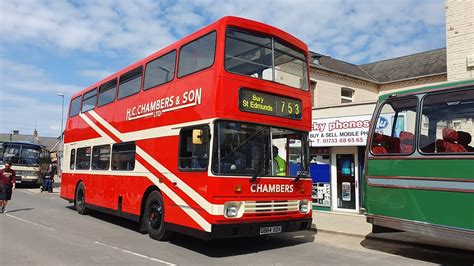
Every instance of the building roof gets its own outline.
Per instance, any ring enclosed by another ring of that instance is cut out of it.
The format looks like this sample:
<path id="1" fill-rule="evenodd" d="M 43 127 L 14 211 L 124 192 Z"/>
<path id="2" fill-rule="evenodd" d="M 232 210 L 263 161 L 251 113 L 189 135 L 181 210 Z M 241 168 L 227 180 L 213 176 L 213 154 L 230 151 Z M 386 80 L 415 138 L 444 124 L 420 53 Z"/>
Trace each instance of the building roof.
<path id="1" fill-rule="evenodd" d="M 367 72 L 379 82 L 383 83 L 433 75 L 438 74 L 443 74 L 447 72 L 446 49 L 444 48 L 434 50 L 405 56 L 371 63 L 358 66 L 362 69 Z"/>
<path id="2" fill-rule="evenodd" d="M 53 151 L 57 149 L 57 146 L 55 149 L 55 144 L 59 141 L 58 138 L 52 137 L 39 137 L 35 139 L 34 135 L 12 134 L 8 134 L 0 133 L 0 142 L 13 141 L 30 142 L 36 144 L 44 145 L 48 150 Z M 54 148 L 53 150 L 51 149 Z"/>
<path id="3" fill-rule="evenodd" d="M 311 53 L 311 57 L 314 59 L 310 66 L 334 72 L 339 74 L 346 75 L 380 84 L 394 82 L 409 79 L 443 74 L 447 73 L 446 48 L 441 48 L 435 50 L 384 60 L 367 64 L 357 65 L 352 64 L 320 54 L 315 53 Z"/>

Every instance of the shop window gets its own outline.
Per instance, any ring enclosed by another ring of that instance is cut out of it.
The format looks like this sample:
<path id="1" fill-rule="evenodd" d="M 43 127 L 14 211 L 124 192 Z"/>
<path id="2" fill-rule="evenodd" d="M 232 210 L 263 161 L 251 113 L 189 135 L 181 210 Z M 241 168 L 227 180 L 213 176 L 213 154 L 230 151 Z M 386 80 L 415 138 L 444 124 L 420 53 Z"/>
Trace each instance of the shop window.
<path id="1" fill-rule="evenodd" d="M 351 103 L 355 100 L 353 99 L 355 91 L 353 89 L 342 87 L 341 90 L 341 103 Z"/>
<path id="2" fill-rule="evenodd" d="M 183 170 L 194 171 L 192 170 L 202 171 L 207 169 L 209 160 L 209 126 L 199 126 L 201 127 L 190 128 L 181 130 L 180 135 L 179 165 L 179 169 Z"/>

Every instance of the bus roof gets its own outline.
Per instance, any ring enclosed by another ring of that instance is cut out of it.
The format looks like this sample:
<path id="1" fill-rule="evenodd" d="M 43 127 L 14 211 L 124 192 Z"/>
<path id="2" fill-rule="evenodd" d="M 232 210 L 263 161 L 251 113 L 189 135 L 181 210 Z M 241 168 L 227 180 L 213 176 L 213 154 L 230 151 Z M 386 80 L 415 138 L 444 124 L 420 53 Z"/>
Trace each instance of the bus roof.
<path id="1" fill-rule="evenodd" d="M 156 58 L 178 48 L 183 45 L 208 32 L 212 29 L 216 29 L 223 25 L 229 25 L 251 29 L 251 30 L 277 36 L 294 46 L 304 51 L 308 50 L 306 43 L 300 40 L 288 33 L 275 27 L 260 22 L 233 16 L 226 16 L 202 28 L 191 34 L 186 36 L 148 56 L 110 75 L 80 91 L 72 95 L 71 99 L 73 99 L 92 89 L 97 87 L 110 80 L 119 76 Z"/>
<path id="2" fill-rule="evenodd" d="M 30 142 L 26 141 L 6 141 L 1 143 L 2 145 L 11 144 L 24 145 L 28 145 L 35 146 L 39 148 L 45 148 L 45 146 L 43 145 Z"/>
<path id="3" fill-rule="evenodd" d="M 397 96 L 409 94 L 419 92 L 421 92 L 433 90 L 446 88 L 450 87 L 454 87 L 466 85 L 474 85 L 474 79 L 470 79 L 470 80 L 459 81 L 455 82 L 442 83 L 442 84 L 428 86 L 412 89 L 405 90 L 394 93 L 382 94 L 384 95 L 379 96 L 379 101 L 382 101 L 392 95 L 397 95 Z"/>

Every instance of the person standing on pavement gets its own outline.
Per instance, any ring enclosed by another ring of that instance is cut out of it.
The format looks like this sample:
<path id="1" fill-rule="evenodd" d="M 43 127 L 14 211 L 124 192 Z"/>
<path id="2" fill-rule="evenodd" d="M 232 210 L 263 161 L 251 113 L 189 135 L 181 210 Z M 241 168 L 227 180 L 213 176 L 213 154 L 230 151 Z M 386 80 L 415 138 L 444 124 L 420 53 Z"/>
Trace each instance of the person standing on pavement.
<path id="1" fill-rule="evenodd" d="M 11 162 L 6 162 L 5 165 L 4 169 L 0 169 L 0 213 L 6 213 L 5 209 L 9 200 L 11 200 L 12 192 L 15 188 L 15 185 L 16 173 L 12 168 L 11 170 L 12 164 Z"/>
<path id="2" fill-rule="evenodd" d="M 42 185 L 41 192 L 46 191 L 47 191 L 50 193 L 54 192 L 53 191 L 54 174 L 53 164 L 50 164 L 46 173 L 45 172 L 42 178 Z"/>

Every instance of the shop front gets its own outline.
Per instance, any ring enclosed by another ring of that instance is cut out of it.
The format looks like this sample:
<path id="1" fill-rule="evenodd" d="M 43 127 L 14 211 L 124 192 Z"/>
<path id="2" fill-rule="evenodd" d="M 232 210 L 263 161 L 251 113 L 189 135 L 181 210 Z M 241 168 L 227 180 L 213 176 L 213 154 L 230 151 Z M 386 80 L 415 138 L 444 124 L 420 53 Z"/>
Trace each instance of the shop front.
<path id="1" fill-rule="evenodd" d="M 364 154 L 371 117 L 371 115 L 342 117 L 313 120 L 313 128 L 310 134 L 310 171 L 313 181 L 313 205 L 315 209 L 345 212 L 359 213 L 361 205 L 363 207 L 362 197 L 360 188 L 363 174 Z"/>

